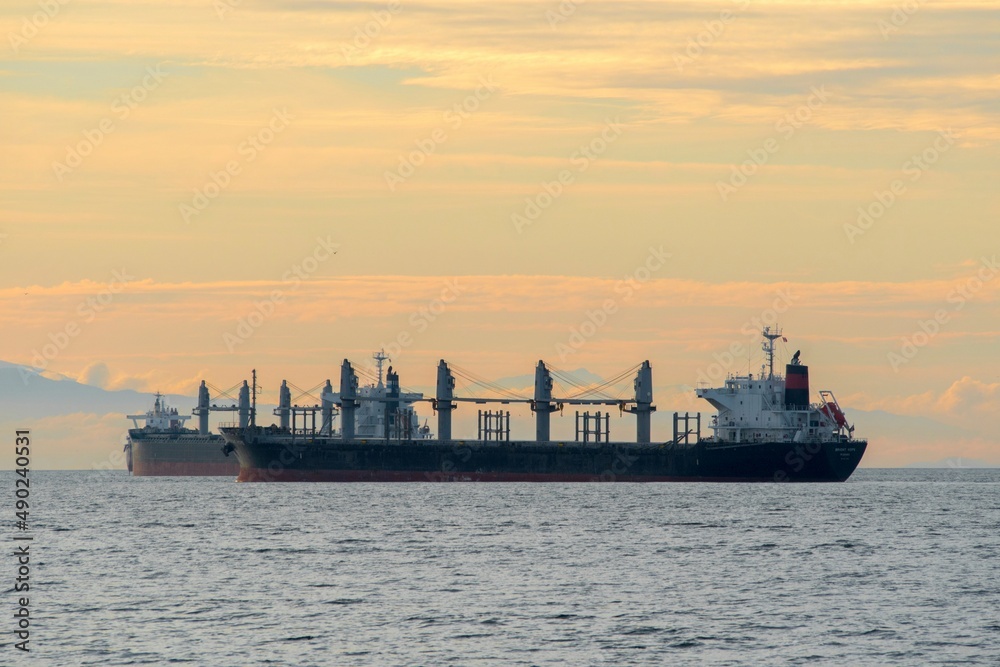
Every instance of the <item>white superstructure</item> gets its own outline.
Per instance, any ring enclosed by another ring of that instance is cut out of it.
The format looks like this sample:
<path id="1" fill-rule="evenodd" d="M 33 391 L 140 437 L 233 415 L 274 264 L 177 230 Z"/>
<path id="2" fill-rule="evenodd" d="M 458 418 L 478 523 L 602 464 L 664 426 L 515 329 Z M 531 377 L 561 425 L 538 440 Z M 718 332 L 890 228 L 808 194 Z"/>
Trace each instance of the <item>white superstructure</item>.
<path id="1" fill-rule="evenodd" d="M 184 430 L 184 424 L 191 416 L 178 414 L 177 409 L 168 407 L 161 394 L 157 391 L 153 408 L 142 415 L 127 415 L 127 418 L 132 419 L 135 429 L 144 429 L 150 431 L 171 431 Z M 138 420 L 144 420 L 143 426 L 139 426 Z"/>
<path id="2" fill-rule="evenodd" d="M 765 340 L 762 346 L 768 360 L 759 375 L 728 376 L 723 387 L 696 389 L 697 396 L 706 400 L 718 410 L 710 425 L 714 433 L 710 440 L 720 443 L 770 442 L 832 442 L 849 439 L 853 429 L 847 423 L 833 393 L 826 390 L 820 392 L 821 403 L 809 404 L 808 367 L 800 364 L 798 351 L 786 367 L 786 378 L 774 373 L 774 344 L 776 339 L 782 337 L 780 329 L 768 327 L 761 332 Z"/>
<path id="3" fill-rule="evenodd" d="M 385 361 L 391 361 L 381 350 L 373 355 L 377 370 L 377 383 L 359 387 L 357 394 L 360 404 L 355 413 L 355 437 L 359 439 L 373 438 L 378 439 L 386 437 L 386 417 L 393 423 L 391 433 L 394 438 L 403 437 L 407 439 L 430 439 L 432 435 L 429 428 L 420 424 L 419 417 L 414 408 L 414 403 L 423 399 L 423 393 L 403 392 L 399 390 L 397 374 L 393 373 L 391 365 L 388 370 L 389 388 L 383 382 L 383 368 Z M 394 409 L 386 410 L 386 399 L 398 400 L 398 405 Z"/>

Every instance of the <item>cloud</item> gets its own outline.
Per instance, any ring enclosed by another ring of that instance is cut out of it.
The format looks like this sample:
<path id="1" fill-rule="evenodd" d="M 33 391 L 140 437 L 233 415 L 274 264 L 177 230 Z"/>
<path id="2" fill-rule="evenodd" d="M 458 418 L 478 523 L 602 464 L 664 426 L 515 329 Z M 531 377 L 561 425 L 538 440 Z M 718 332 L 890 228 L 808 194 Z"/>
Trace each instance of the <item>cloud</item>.
<path id="1" fill-rule="evenodd" d="M 119 370 L 115 371 L 104 361 L 96 361 L 87 365 L 75 379 L 78 382 L 110 391 L 131 390 L 147 393 L 160 392 L 165 394 L 194 395 L 201 381 L 209 376 L 207 369 L 200 369 L 192 375 L 180 378 L 166 379 L 159 369 L 153 368 L 141 373 L 129 373 Z M 66 376 L 45 371 L 43 375 L 55 379 L 67 379 Z"/>
<path id="2" fill-rule="evenodd" d="M 960 416 L 971 415 L 986 415 L 1000 417 L 1000 383 L 988 383 L 966 376 L 952 384 L 937 400 L 937 406 L 939 410 L 947 414 Z M 997 421 L 990 425 L 995 428 Z"/>
<path id="3" fill-rule="evenodd" d="M 78 382 L 102 388 L 108 388 L 110 376 L 110 372 L 107 365 L 102 362 L 94 362 L 85 368 L 78 378 Z"/>
<path id="4" fill-rule="evenodd" d="M 870 410 L 884 410 L 895 414 L 919 417 L 930 416 L 961 424 L 970 429 L 982 432 L 984 436 L 995 436 L 1000 418 L 1000 383 L 990 383 L 968 376 L 953 381 L 944 391 L 930 390 L 910 395 L 878 396 L 862 393 L 845 396 L 844 402 L 859 408 Z"/>
<path id="5" fill-rule="evenodd" d="M 957 420 L 993 414 L 999 280 L 986 284 L 900 374 L 893 374 L 885 357 L 947 301 L 958 281 L 997 248 L 994 146 L 998 143 L 996 43 L 1000 22 L 994 3 L 974 0 L 924 5 L 884 39 L 877 22 L 891 19 L 895 7 L 873 0 L 682 2 L 578 3 L 566 21 L 552 26 L 545 13 L 567 6 L 557 0 L 479 4 L 449 0 L 407 2 L 356 55 L 343 53 L 385 2 L 234 2 L 222 21 L 206 0 L 158 3 L 110 0 L 61 11 L 2 68 L 5 160 L 0 163 L 6 280 L 0 288 L 0 317 L 7 359 L 30 364 L 49 349 L 47 376 L 60 372 L 106 387 L 188 392 L 201 376 L 229 385 L 256 368 L 312 386 L 343 356 L 360 357 L 406 333 L 416 341 L 403 354 L 405 366 L 433 373 L 435 358 L 456 356 L 485 376 L 528 371 L 607 297 L 649 244 L 669 239 L 674 257 L 575 356 L 599 373 L 650 356 L 660 382 L 689 383 L 735 341 L 748 342 L 741 325 L 764 313 L 779 289 L 795 292 L 794 306 L 780 319 L 825 383 L 872 405 L 887 396 L 909 415 L 923 409 Z M 608 118 L 621 116 L 626 132 L 524 235 L 513 233 L 509 217 L 558 173 Z M 901 175 L 902 164 L 950 125 L 961 138 L 856 244 L 847 244 L 843 226 Z M 296 120 L 188 226 L 177 208 L 239 154 L 238 147 L 283 105 Z M 831 96 L 725 206 L 715 188 L 805 100 L 811 87 L 825 85 Z M 317 234 L 335 230 L 346 251 L 295 290 L 279 278 Z M 449 134 L 412 179 L 390 197 L 383 176 L 437 127 Z M 275 288 L 286 294 L 275 313 L 232 353 L 221 342 Z M 160 63 L 170 76 L 125 118 L 112 103 L 142 81 L 146 67 Z M 498 88 L 459 129 L 445 123 L 442 114 L 469 95 L 489 75 Z M 418 314 L 440 293 L 445 270 L 469 275 L 462 296 L 431 322 Z M 99 313 L 85 306 L 122 262 L 141 276 Z M 54 179 L 53 164 L 82 146 L 89 156 L 64 181 Z M 30 6 L 7 3 L 0 14 L 16 32 Z M 723 8 L 735 12 L 720 34 L 697 41 Z M 106 117 L 116 125 L 91 151 L 87 138 Z M 694 42 L 701 53 L 681 68 L 673 60 Z"/>
<path id="6" fill-rule="evenodd" d="M 87 290 L 100 287 L 86 280 L 30 289 L 45 295 L 25 298 L 23 288 L 0 289 L 0 321 L 11 323 L 9 362 L 30 363 L 56 339 L 66 343 L 46 368 L 107 388 L 188 392 L 201 378 L 243 378 L 256 363 L 285 368 L 314 365 L 314 360 L 360 356 L 407 336 L 406 363 L 424 365 L 433 355 L 462 357 L 484 374 L 508 372 L 514 356 L 556 357 L 555 346 L 566 341 L 607 299 L 619 306 L 608 322 L 574 356 L 575 362 L 605 374 L 634 359 L 660 359 L 674 384 L 690 383 L 721 353 L 737 343 L 743 346 L 737 366 L 744 369 L 758 346 L 752 334 L 776 315 L 810 360 L 820 363 L 824 381 L 848 394 L 899 384 L 903 378 L 890 376 L 886 354 L 899 348 L 900 338 L 919 330 L 919 322 L 944 306 L 957 281 L 940 278 L 901 282 L 856 281 L 802 282 L 709 281 L 666 277 L 629 285 L 622 270 L 622 277 L 520 275 L 478 276 L 360 276 L 315 277 L 296 283 L 273 280 L 182 282 L 136 280 L 90 321 L 74 315 Z M 986 282 L 905 370 L 909 377 L 931 364 L 943 374 L 948 356 L 978 354 L 1000 338 L 992 312 L 1000 292 L 1000 280 Z M 236 346 L 226 345 L 224 335 L 233 335 L 277 289 L 283 297 Z M 438 302 L 447 283 L 457 279 L 459 296 L 445 304 Z M 863 373 L 837 370 L 845 360 L 868 369 Z M 81 330 L 72 338 L 59 337 L 71 321 Z M 776 313 L 770 310 L 784 293 L 788 305 Z"/>
<path id="7" fill-rule="evenodd" d="M 415 305 L 435 297 L 449 280 L 459 279 L 464 294 L 455 307 L 504 310 L 515 306 L 525 310 L 576 309 L 593 294 L 612 294 L 626 276 L 611 278 L 563 275 L 438 276 L 362 275 L 310 278 L 301 282 L 277 279 L 265 280 L 186 282 L 163 282 L 147 279 L 132 281 L 116 300 L 134 307 L 188 308 L 214 304 L 213 310 L 226 309 L 231 300 L 267 297 L 275 288 L 294 298 L 294 308 L 306 312 L 314 308 L 331 313 L 330 303 L 315 303 L 316 298 L 333 299 L 345 317 L 376 311 L 385 314 L 408 311 Z M 963 281 L 938 278 L 903 282 L 846 280 L 823 282 L 797 282 L 786 280 L 771 282 L 738 281 L 716 282 L 678 278 L 652 278 L 640 288 L 658 304 L 732 306 L 775 294 L 782 290 L 794 292 L 796 304 L 833 308 L 845 306 L 870 308 L 937 305 Z M 106 288 L 105 284 L 83 279 L 49 287 L 36 285 L 0 289 L 0 303 L 17 304 L 22 310 L 55 309 L 56 299 L 63 298 L 68 306 Z M 994 302 L 1000 297 L 1000 281 L 987 281 L 974 296 L 976 301 Z M 24 302 L 23 292 L 48 297 L 44 302 Z"/>

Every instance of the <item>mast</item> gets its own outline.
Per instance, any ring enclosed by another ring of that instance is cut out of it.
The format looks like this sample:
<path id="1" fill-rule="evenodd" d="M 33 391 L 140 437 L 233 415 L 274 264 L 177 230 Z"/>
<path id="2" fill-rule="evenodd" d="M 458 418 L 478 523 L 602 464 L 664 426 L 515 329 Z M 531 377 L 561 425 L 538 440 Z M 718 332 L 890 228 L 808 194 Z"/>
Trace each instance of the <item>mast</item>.
<path id="1" fill-rule="evenodd" d="M 202 380 L 198 390 L 198 401 L 196 413 L 199 417 L 199 434 L 206 435 L 210 433 L 209 425 L 210 403 L 210 394 L 205 380 Z"/>
<path id="2" fill-rule="evenodd" d="M 637 432 L 636 443 L 647 444 L 651 442 L 651 413 L 657 409 L 652 405 L 653 397 L 651 366 L 649 361 L 645 360 L 641 366 L 634 381 L 635 397 L 635 408 L 627 410 L 637 415 Z"/>
<path id="3" fill-rule="evenodd" d="M 287 384 L 287 380 L 283 380 L 279 390 L 279 402 L 280 426 L 284 431 L 289 428 L 291 409 L 291 392 Z"/>
<path id="4" fill-rule="evenodd" d="M 548 442 L 550 438 L 550 414 L 560 408 L 552 403 L 552 391 L 553 383 L 550 373 L 543 360 L 539 360 L 536 367 L 535 378 L 534 399 L 531 404 L 536 416 L 536 442 Z"/>
<path id="5" fill-rule="evenodd" d="M 252 368 L 252 400 L 250 418 L 251 427 L 255 427 L 256 405 L 257 389 L 258 389 L 256 377 L 256 370 Z"/>
<path id="6" fill-rule="evenodd" d="M 384 349 L 379 349 L 381 350 L 372 355 L 375 362 L 376 362 L 378 375 L 378 382 L 377 387 L 383 387 L 383 366 L 385 361 L 391 361 L 391 359 L 384 354 Z"/>
<path id="7" fill-rule="evenodd" d="M 773 329 L 769 326 L 765 327 L 761 335 L 767 340 L 762 344 L 762 348 L 766 355 L 769 372 L 768 379 L 772 380 L 774 376 L 774 341 L 782 336 L 781 330 L 776 324 Z"/>
<path id="8" fill-rule="evenodd" d="M 361 404 L 357 399 L 358 379 L 349 361 L 345 358 L 341 366 L 340 385 L 340 391 L 336 401 L 340 405 L 342 418 L 341 435 L 342 441 L 350 441 L 354 439 L 355 433 L 355 410 Z"/>
<path id="9" fill-rule="evenodd" d="M 455 380 L 445 360 L 441 359 L 438 367 L 437 378 L 436 395 L 433 405 L 438 415 L 438 439 L 445 441 L 451 440 L 452 410 L 458 405 L 452 402 L 454 395 Z"/>

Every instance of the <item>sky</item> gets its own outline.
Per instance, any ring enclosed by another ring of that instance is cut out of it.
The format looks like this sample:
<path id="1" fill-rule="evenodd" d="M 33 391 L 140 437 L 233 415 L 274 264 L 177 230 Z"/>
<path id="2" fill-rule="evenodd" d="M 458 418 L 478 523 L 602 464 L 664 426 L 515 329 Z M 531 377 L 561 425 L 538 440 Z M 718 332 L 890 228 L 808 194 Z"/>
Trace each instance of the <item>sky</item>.
<path id="1" fill-rule="evenodd" d="M 406 385 L 429 388 L 441 357 L 490 378 L 530 374 L 538 359 L 608 377 L 649 358 L 660 411 L 699 409 L 693 386 L 760 368 L 759 327 L 778 322 L 786 334 L 781 359 L 800 349 L 816 389 L 831 389 L 872 441 L 864 465 L 892 466 L 959 456 L 1000 464 L 999 264 L 1000 12 L 991 2 L 472 2 L 50 1 L 9 0 L 0 7 L 5 44 L 0 44 L 0 315 L 4 330 L 0 359 L 103 388 L 192 394 L 201 379 L 229 388 L 256 370 L 271 394 L 284 378 L 309 388 L 336 374 L 342 358 L 362 364 L 385 346 Z M 79 423 L 98 424 L 83 437 L 65 416 L 47 425 L 50 455 L 78 446 L 78 438 L 118 438 L 118 415 L 77 415 Z M 942 427 L 922 439 L 864 417 L 878 412 Z"/>

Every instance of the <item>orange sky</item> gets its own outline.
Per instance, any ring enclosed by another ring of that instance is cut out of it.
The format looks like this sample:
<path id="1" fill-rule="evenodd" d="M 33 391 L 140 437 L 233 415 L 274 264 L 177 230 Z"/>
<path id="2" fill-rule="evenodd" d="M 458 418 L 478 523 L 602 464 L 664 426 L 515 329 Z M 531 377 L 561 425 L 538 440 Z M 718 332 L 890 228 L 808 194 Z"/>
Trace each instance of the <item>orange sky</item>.
<path id="1" fill-rule="evenodd" d="M 697 409 L 689 388 L 735 345 L 760 364 L 749 324 L 777 309 L 790 341 L 812 367 L 814 388 L 832 388 L 847 408 L 926 418 L 963 430 L 957 436 L 917 442 L 879 426 L 865 464 L 894 465 L 959 455 L 1000 463 L 1000 361 L 998 355 L 998 119 L 1000 13 L 988 2 L 926 3 L 908 15 L 890 2 L 705 2 L 466 3 L 90 2 L 75 0 L 44 17 L 37 3 L 15 1 L 0 8 L 7 42 L 0 58 L 3 160 L 0 164 L 0 358 L 102 386 L 190 393 L 201 378 L 229 387 L 257 366 L 270 392 L 283 377 L 309 387 L 334 374 L 340 358 L 366 359 L 375 348 L 411 334 L 396 363 L 411 385 L 428 385 L 440 356 L 492 378 L 529 373 L 538 358 L 608 376 L 649 357 L 662 409 Z M 610 298 L 617 311 L 570 355 L 564 349 L 582 324 Z M 116 415 L 91 415 L 88 439 L 117 438 Z M 75 445 L 65 418 L 51 428 L 53 452 Z M 257 309 L 267 315 L 244 337 L 238 327 Z M 449 288 L 456 296 L 431 318 L 428 311 Z M 745 356 L 724 370 L 746 371 Z"/>

